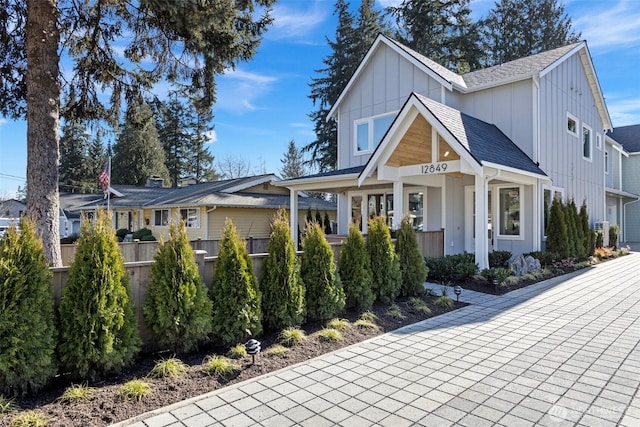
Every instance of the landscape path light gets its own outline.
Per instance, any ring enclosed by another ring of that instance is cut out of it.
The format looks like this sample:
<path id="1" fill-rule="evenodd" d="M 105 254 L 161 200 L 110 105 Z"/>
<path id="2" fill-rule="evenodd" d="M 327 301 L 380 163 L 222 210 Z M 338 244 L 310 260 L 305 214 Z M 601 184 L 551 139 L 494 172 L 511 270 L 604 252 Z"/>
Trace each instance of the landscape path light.
<path id="1" fill-rule="evenodd" d="M 458 285 L 457 284 L 454 288 L 454 292 L 456 296 L 456 302 L 459 302 L 459 297 L 462 291 L 462 288 Z"/>
<path id="2" fill-rule="evenodd" d="M 251 339 L 245 343 L 245 348 L 248 354 L 252 355 L 252 365 L 256 364 L 255 363 L 255 355 L 259 353 L 261 350 L 261 343 L 255 339 Z"/>

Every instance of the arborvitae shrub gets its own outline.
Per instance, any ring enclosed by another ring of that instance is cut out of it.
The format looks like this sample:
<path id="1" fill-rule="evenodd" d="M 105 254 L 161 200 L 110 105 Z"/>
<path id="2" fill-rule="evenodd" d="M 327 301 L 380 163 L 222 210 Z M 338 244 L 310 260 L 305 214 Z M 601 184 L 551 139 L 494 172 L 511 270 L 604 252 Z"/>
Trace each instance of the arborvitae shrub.
<path id="1" fill-rule="evenodd" d="M 583 203 L 580 209 L 579 216 L 580 226 L 582 230 L 582 251 L 583 259 L 593 255 L 594 251 L 592 248 L 594 237 L 589 224 L 589 218 L 588 216 L 586 202 Z"/>
<path id="2" fill-rule="evenodd" d="M 317 210 L 316 209 L 315 216 L 315 222 L 319 224 L 322 228 L 323 226 L 323 222 L 322 217 L 319 211 Z"/>
<path id="3" fill-rule="evenodd" d="M 569 257 L 568 230 L 567 224 L 565 220 L 565 210 L 562 203 L 558 198 L 554 198 L 551 207 L 549 217 L 549 222 L 547 232 L 546 250 L 562 259 Z"/>
<path id="4" fill-rule="evenodd" d="M 324 230 L 325 234 L 332 234 L 333 231 L 331 226 L 331 222 L 329 216 L 327 212 L 325 212 L 324 217 L 324 221 L 323 226 L 324 224 Z"/>
<path id="5" fill-rule="evenodd" d="M 428 270 L 426 266 L 425 261 L 420 252 L 419 247 L 410 216 L 405 216 L 401 222 L 401 226 L 397 233 L 397 237 L 395 249 L 399 261 L 401 276 L 401 284 L 400 295 L 405 296 L 419 296 L 423 295 L 425 290 L 424 283 L 427 277 Z"/>
<path id="6" fill-rule="evenodd" d="M 207 295 L 207 290 L 200 276 L 193 250 L 189 243 L 184 223 L 172 222 L 169 227 L 169 238 L 167 242 L 161 241 L 151 269 L 151 279 L 143 310 L 146 323 L 156 336 L 160 347 L 176 352 L 186 352 L 197 348 L 198 344 L 206 340 L 211 330 L 211 316 L 212 304 Z"/>
<path id="7" fill-rule="evenodd" d="M 302 244 L 303 252 L 301 263 L 301 274 L 305 289 L 306 310 L 307 320 L 323 320 L 333 318 L 343 311 L 345 304 L 345 297 L 340 278 L 338 274 L 333 252 L 325 237 L 319 224 L 315 222 L 308 222 L 305 229 L 305 237 Z"/>
<path id="8" fill-rule="evenodd" d="M 361 312 L 369 311 L 372 307 L 375 297 L 371 289 L 372 279 L 369 259 L 364 239 L 357 225 L 351 221 L 349 228 L 349 232 L 346 240 L 343 245 L 339 263 L 339 273 L 345 295 L 347 307 L 354 307 Z"/>
<path id="9" fill-rule="evenodd" d="M 619 228 L 618 225 L 611 225 L 609 229 L 609 246 L 615 249 L 618 245 L 619 232 Z"/>
<path id="10" fill-rule="evenodd" d="M 306 213 L 306 222 L 313 222 L 314 220 L 311 209 L 309 206 Z"/>
<path id="11" fill-rule="evenodd" d="M 302 322 L 304 311 L 304 288 L 299 275 L 299 267 L 295 249 L 285 210 L 278 210 L 271 226 L 271 233 L 267 248 L 268 255 L 262 267 L 262 276 L 260 286 L 262 294 L 262 310 L 264 327 L 273 330 L 279 330 L 298 325 Z"/>
<path id="12" fill-rule="evenodd" d="M 244 341 L 250 337 L 260 334 L 262 330 L 261 296 L 251 262 L 244 241 L 238 236 L 236 228 L 230 219 L 227 219 L 222 240 L 221 239 L 210 295 L 213 305 L 213 335 L 225 345 L 230 346 Z"/>
<path id="13" fill-rule="evenodd" d="M 56 372 L 55 356 L 56 334 L 54 322 L 54 305 L 51 290 L 51 275 L 45 257 L 41 240 L 37 239 L 33 222 L 29 220 L 23 220 L 19 234 L 13 226 L 8 229 L 0 243 L 0 394 L 21 395 L 41 389 Z"/>
<path id="14" fill-rule="evenodd" d="M 60 337 L 59 352 L 62 366 L 76 378 L 93 379 L 107 373 L 118 372 L 133 361 L 140 348 L 141 342 L 139 337 L 131 300 L 128 279 L 111 220 L 111 213 L 99 209 L 93 221 L 83 219 L 76 252 L 62 296 L 60 307 Z"/>
<path id="15" fill-rule="evenodd" d="M 578 229 L 576 225 L 576 220 L 577 214 L 574 202 L 572 198 L 568 203 L 564 205 L 565 215 L 565 221 L 567 225 L 568 235 L 569 257 L 578 257 L 579 239 Z"/>
<path id="16" fill-rule="evenodd" d="M 390 232 L 384 217 L 375 217 L 368 220 L 368 228 L 367 249 L 370 259 L 370 264 L 372 267 L 372 289 L 376 298 L 386 304 L 393 302 L 400 292 L 402 278 L 398 258 L 392 243 Z"/>
<path id="17" fill-rule="evenodd" d="M 596 248 L 600 248 L 604 246 L 604 235 L 602 230 L 599 230 L 595 231 L 595 246 Z"/>

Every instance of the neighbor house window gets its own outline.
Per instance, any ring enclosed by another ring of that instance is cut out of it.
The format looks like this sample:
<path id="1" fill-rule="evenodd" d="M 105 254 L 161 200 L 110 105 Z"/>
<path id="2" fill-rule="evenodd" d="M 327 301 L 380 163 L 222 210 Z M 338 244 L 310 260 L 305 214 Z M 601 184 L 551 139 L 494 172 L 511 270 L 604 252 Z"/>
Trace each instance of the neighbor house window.
<path id="1" fill-rule="evenodd" d="M 168 225 L 170 217 L 169 216 L 169 210 L 165 209 L 161 210 L 154 210 L 154 220 L 153 225 L 156 226 L 164 226 Z"/>
<path id="2" fill-rule="evenodd" d="M 577 118 L 568 113 L 567 114 L 567 132 L 577 137 L 578 135 L 578 123 Z"/>
<path id="3" fill-rule="evenodd" d="M 591 134 L 592 134 L 591 130 L 592 129 L 585 125 L 584 124 L 582 128 L 583 148 L 583 157 L 586 159 L 591 160 L 591 149 L 592 139 Z"/>
<path id="4" fill-rule="evenodd" d="M 396 113 L 389 114 L 362 119 L 355 122 L 355 154 L 361 154 L 366 153 L 374 150 L 380 142 L 393 121 L 395 117 Z"/>
<path id="5" fill-rule="evenodd" d="M 199 228 L 199 209 L 195 208 L 189 208 L 187 209 L 180 209 L 180 216 L 182 221 L 184 221 L 187 228 Z"/>
<path id="6" fill-rule="evenodd" d="M 499 235 L 504 236 L 521 236 L 521 187 L 504 187 L 499 189 Z"/>

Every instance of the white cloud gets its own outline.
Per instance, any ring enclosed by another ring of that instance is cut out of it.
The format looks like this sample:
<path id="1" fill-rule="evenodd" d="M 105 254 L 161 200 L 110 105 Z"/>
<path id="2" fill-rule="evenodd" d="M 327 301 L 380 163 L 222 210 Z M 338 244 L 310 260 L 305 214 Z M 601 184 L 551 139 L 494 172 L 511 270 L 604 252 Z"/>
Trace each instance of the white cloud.
<path id="1" fill-rule="evenodd" d="M 617 127 L 636 124 L 640 123 L 640 98 L 625 98 L 611 97 L 607 99 L 607 105 L 614 127 Z"/>
<path id="2" fill-rule="evenodd" d="M 378 2 L 382 8 L 385 8 L 393 6 L 394 7 L 399 5 L 402 1 L 403 0 L 378 0 Z"/>
<path id="3" fill-rule="evenodd" d="M 272 26 L 267 33 L 266 37 L 273 39 L 282 39 L 289 38 L 294 41 L 301 42 L 315 30 L 322 26 L 325 21 L 331 14 L 333 8 L 327 7 L 327 2 L 317 0 L 313 2 L 295 2 L 287 4 L 276 4 L 273 9 L 272 16 L 274 20 Z M 304 9 L 291 6 L 294 4 L 303 6 Z"/>
<path id="4" fill-rule="evenodd" d="M 7 120 L 4 118 L 0 118 L 0 126 L 2 126 L 6 124 L 7 124 Z"/>
<path id="5" fill-rule="evenodd" d="M 570 5 L 577 7 L 571 13 L 573 28 L 583 34 L 581 38 L 587 40 L 590 48 L 606 48 L 610 50 L 622 49 L 640 43 L 640 11 L 637 1 L 621 0 L 617 2 L 603 2 L 599 8 L 586 1 L 585 8 L 577 9 L 581 4 L 577 2 Z"/>
<path id="6" fill-rule="evenodd" d="M 277 79 L 274 77 L 248 72 L 237 69 L 225 72 L 218 80 L 216 109 L 221 110 L 225 110 L 240 114 L 258 109 L 255 104 L 256 100 L 271 90 L 273 84 Z"/>
<path id="7" fill-rule="evenodd" d="M 206 144 L 214 143 L 218 141 L 218 139 L 216 131 L 212 129 L 212 130 L 208 132 L 207 131 L 205 135 L 207 139 Z"/>

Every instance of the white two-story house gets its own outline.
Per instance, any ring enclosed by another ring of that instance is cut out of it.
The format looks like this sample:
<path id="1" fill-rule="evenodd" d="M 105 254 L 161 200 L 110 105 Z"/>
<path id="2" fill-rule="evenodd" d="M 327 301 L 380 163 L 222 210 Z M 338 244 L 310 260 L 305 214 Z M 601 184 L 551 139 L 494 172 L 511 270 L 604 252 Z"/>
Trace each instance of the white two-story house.
<path id="1" fill-rule="evenodd" d="M 310 190 L 336 193 L 338 201 L 338 232 L 346 235 L 350 221 L 360 222 L 363 233 L 367 231 L 366 217 L 385 214 L 391 227 L 396 227 L 403 216 L 409 213 L 417 230 L 443 230 L 445 254 L 473 252 L 480 268 L 488 267 L 488 252 L 495 250 L 507 250 L 517 254 L 544 249 L 546 210 L 554 196 L 566 201 L 573 198 L 578 206 L 586 202 L 591 222 L 602 221 L 605 210 L 604 153 L 604 132 L 613 128 L 586 43 L 581 42 L 463 75 L 457 74 L 384 35 L 379 35 L 330 112 L 328 119 L 338 122 L 338 170 L 280 182 L 275 184 L 289 188 L 293 205 L 298 191 Z"/>

